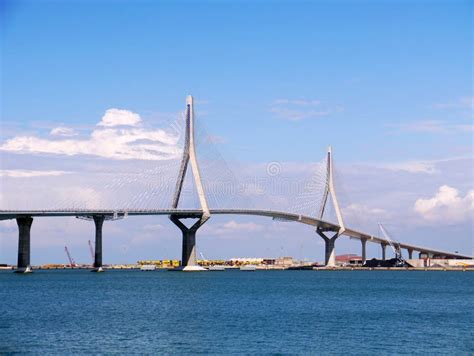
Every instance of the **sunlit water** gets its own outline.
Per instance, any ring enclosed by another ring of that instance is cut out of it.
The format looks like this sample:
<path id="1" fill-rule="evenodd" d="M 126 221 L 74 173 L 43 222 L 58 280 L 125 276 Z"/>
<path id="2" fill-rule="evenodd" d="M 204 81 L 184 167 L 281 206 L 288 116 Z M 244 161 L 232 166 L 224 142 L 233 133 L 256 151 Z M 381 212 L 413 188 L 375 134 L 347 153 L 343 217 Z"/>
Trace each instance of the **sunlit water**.
<path id="1" fill-rule="evenodd" d="M 201 273 L 114 271 L 98 274 L 87 271 L 38 271 L 31 275 L 17 275 L 7 271 L 0 272 L 0 352 L 59 354 L 84 353 L 285 353 L 411 353 L 416 352 L 429 353 L 474 354 L 473 332 L 474 308 L 474 272 L 415 272 L 359 271 L 326 272 L 316 271 L 268 271 L 246 272 L 234 271 Z"/>

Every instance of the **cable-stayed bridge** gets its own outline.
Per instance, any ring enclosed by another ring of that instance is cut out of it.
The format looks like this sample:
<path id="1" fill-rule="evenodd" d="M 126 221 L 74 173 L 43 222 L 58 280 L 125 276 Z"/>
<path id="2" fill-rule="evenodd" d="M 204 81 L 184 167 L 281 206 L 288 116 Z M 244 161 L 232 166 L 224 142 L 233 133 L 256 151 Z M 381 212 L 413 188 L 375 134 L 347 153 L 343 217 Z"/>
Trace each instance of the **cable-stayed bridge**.
<path id="1" fill-rule="evenodd" d="M 366 259 L 366 243 L 370 242 L 380 244 L 384 260 L 386 247 L 391 242 L 384 238 L 363 232 L 346 225 L 336 192 L 332 152 L 330 147 L 326 158 L 303 188 L 295 199 L 295 206 L 281 209 L 277 206 L 249 208 L 236 199 L 246 194 L 230 194 L 225 188 L 235 188 L 235 178 L 226 167 L 215 166 L 215 152 L 212 158 L 198 159 L 198 149 L 201 142 L 208 140 L 209 136 L 204 135 L 204 141 L 200 132 L 196 133 L 193 98 L 189 96 L 186 102 L 186 109 L 184 119 L 184 133 L 184 143 L 179 165 L 173 164 L 154 170 L 144 170 L 114 181 L 107 185 L 113 196 L 119 196 L 124 185 L 128 184 L 135 185 L 139 178 L 145 178 L 144 190 L 135 192 L 134 196 L 126 204 L 122 203 L 111 209 L 104 206 L 71 207 L 67 207 L 48 209 L 8 209 L 0 210 L 0 220 L 16 219 L 19 230 L 19 239 L 17 272 L 30 272 L 30 232 L 34 217 L 50 217 L 73 216 L 94 221 L 96 229 L 95 238 L 95 255 L 94 268 L 98 271 L 102 271 L 102 230 L 104 221 L 139 215 L 166 215 L 182 231 L 182 270 L 199 270 L 196 258 L 196 234 L 199 228 L 214 215 L 232 214 L 269 217 L 275 220 L 301 223 L 315 228 L 316 232 L 325 242 L 325 264 L 330 267 L 335 266 L 335 242 L 341 236 L 361 240 L 363 263 Z M 451 258 L 473 258 L 466 255 L 399 242 L 394 243 L 398 249 L 406 249 L 410 258 L 415 251 L 432 257 Z M 192 196 L 198 208 L 183 207 L 185 198 Z M 325 216 L 332 207 L 337 221 L 331 222 L 326 220 Z M 258 184 L 245 184 L 243 192 L 259 190 Z M 277 165 L 267 167 L 268 175 L 273 176 L 280 169 Z M 172 191 L 172 197 L 163 197 L 163 191 Z M 195 219 L 190 227 L 183 222 L 187 219 Z M 165 173 L 174 170 L 178 172 L 177 177 Z M 186 180 L 187 170 L 191 170 L 191 179 Z M 226 207 L 220 207 L 222 199 L 226 199 Z M 171 202 L 168 207 L 166 201 Z M 149 206 L 143 209 L 142 205 Z"/>

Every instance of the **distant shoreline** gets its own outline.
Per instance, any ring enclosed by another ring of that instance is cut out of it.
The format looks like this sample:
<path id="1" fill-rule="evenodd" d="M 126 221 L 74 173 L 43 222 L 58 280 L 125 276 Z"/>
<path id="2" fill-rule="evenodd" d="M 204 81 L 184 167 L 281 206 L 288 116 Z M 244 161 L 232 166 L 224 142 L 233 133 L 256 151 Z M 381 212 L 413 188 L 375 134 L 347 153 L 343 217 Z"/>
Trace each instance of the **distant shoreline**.
<path id="1" fill-rule="evenodd" d="M 448 271 L 467 272 L 474 272 L 474 267 L 333 267 L 329 268 L 325 267 L 317 267 L 301 269 L 295 268 L 286 268 L 282 267 L 278 268 L 266 268 L 258 267 L 256 271 L 297 271 L 295 270 L 336 272 L 339 271 L 428 271 L 440 271 L 444 272 Z M 50 267 L 46 268 L 38 267 L 32 267 L 32 270 L 40 271 L 55 270 L 92 270 L 92 267 Z M 108 266 L 103 269 L 110 271 L 131 270 L 135 270 L 139 271 L 140 267 L 135 266 L 131 267 L 120 267 Z M 17 268 L 11 266 L 0 267 L 0 271 L 13 271 Z M 172 270 L 172 268 L 158 268 L 154 271 L 165 271 Z M 230 267 L 225 270 L 240 270 L 236 267 Z"/>

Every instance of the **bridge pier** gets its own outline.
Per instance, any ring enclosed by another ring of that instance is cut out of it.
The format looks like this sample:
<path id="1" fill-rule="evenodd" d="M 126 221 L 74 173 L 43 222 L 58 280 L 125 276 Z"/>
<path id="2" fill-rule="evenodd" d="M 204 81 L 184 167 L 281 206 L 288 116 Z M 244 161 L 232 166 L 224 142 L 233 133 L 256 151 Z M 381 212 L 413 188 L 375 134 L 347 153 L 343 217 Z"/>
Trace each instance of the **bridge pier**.
<path id="1" fill-rule="evenodd" d="M 365 238 L 363 238 L 359 241 L 361 241 L 362 249 L 361 258 L 362 256 L 362 264 L 363 266 L 366 262 L 366 247 L 367 239 Z"/>
<path id="2" fill-rule="evenodd" d="M 316 231 L 320 237 L 322 237 L 325 242 L 325 266 L 328 267 L 336 267 L 335 242 L 335 240 L 339 237 L 339 233 L 337 232 L 331 237 L 325 236 L 324 231 L 319 228 L 318 227 Z"/>
<path id="3" fill-rule="evenodd" d="M 411 259 L 413 258 L 413 250 L 411 249 L 407 249 L 408 254 L 408 258 Z"/>
<path id="4" fill-rule="evenodd" d="M 94 214 L 93 219 L 95 226 L 95 252 L 94 259 L 93 272 L 102 272 L 104 271 L 102 267 L 102 230 L 103 224 L 105 220 L 105 216 L 101 215 L 95 215 Z"/>
<path id="5" fill-rule="evenodd" d="M 385 262 L 386 258 L 386 247 L 387 245 L 383 243 L 381 243 L 382 255 L 382 260 L 384 260 Z"/>
<path id="6" fill-rule="evenodd" d="M 197 264 L 196 251 L 196 231 L 208 220 L 202 218 L 195 222 L 192 226 L 188 228 L 185 224 L 182 223 L 179 217 L 171 215 L 170 220 L 181 230 L 182 234 L 182 251 L 181 266 L 179 269 L 183 271 L 205 271 L 205 269 L 201 267 Z"/>
<path id="7" fill-rule="evenodd" d="M 33 218 L 29 216 L 25 216 L 16 218 L 17 223 L 19 231 L 18 257 L 17 264 L 17 268 L 14 273 L 30 273 L 32 272 L 30 264 L 30 232 Z"/>

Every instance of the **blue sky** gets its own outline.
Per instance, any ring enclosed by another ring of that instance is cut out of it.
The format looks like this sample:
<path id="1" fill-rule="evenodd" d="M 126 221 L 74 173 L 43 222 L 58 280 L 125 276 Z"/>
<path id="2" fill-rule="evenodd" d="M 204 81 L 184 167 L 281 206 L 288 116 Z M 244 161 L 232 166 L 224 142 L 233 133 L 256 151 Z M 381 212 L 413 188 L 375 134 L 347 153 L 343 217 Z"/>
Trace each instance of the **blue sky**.
<path id="1" fill-rule="evenodd" d="M 218 148 L 243 164 L 257 165 L 272 161 L 308 164 L 322 159 L 328 144 L 333 144 L 338 161 L 350 173 L 357 164 L 359 176 L 354 178 L 347 172 L 345 182 L 363 204 L 374 209 L 380 208 L 363 189 L 369 170 L 378 174 L 376 181 L 387 181 L 376 194 L 386 194 L 407 188 L 406 200 L 396 198 L 383 209 L 391 211 L 393 220 L 406 220 L 405 212 L 410 210 L 415 220 L 414 205 L 417 200 L 435 198 L 439 188 L 446 185 L 457 190 L 463 200 L 473 188 L 473 44 L 473 7 L 471 1 L 156 1 L 4 1 L 0 4 L 2 80 L 0 145 L 25 135 L 45 139 L 55 127 L 66 127 L 76 132 L 79 139 L 87 136 L 108 109 L 115 108 L 137 113 L 148 128 L 159 128 L 162 120 L 170 122 L 182 108 L 187 93 L 196 96 L 198 116 L 221 143 Z M 2 146 L 2 170 L 31 169 L 40 158 L 45 160 L 44 167 L 58 171 L 71 164 L 65 157 L 51 157 L 30 147 L 20 152 Z M 457 247 L 468 251 L 472 248 L 472 217 L 455 220 L 464 237 Z M 439 237 L 446 234 L 428 217 L 426 226 L 410 226 L 410 235 Z M 261 234 L 263 230 L 248 228 L 248 236 Z M 400 176 L 394 180 L 390 174 L 398 169 Z M 447 242 L 439 241 L 438 246 L 450 246 Z"/>

